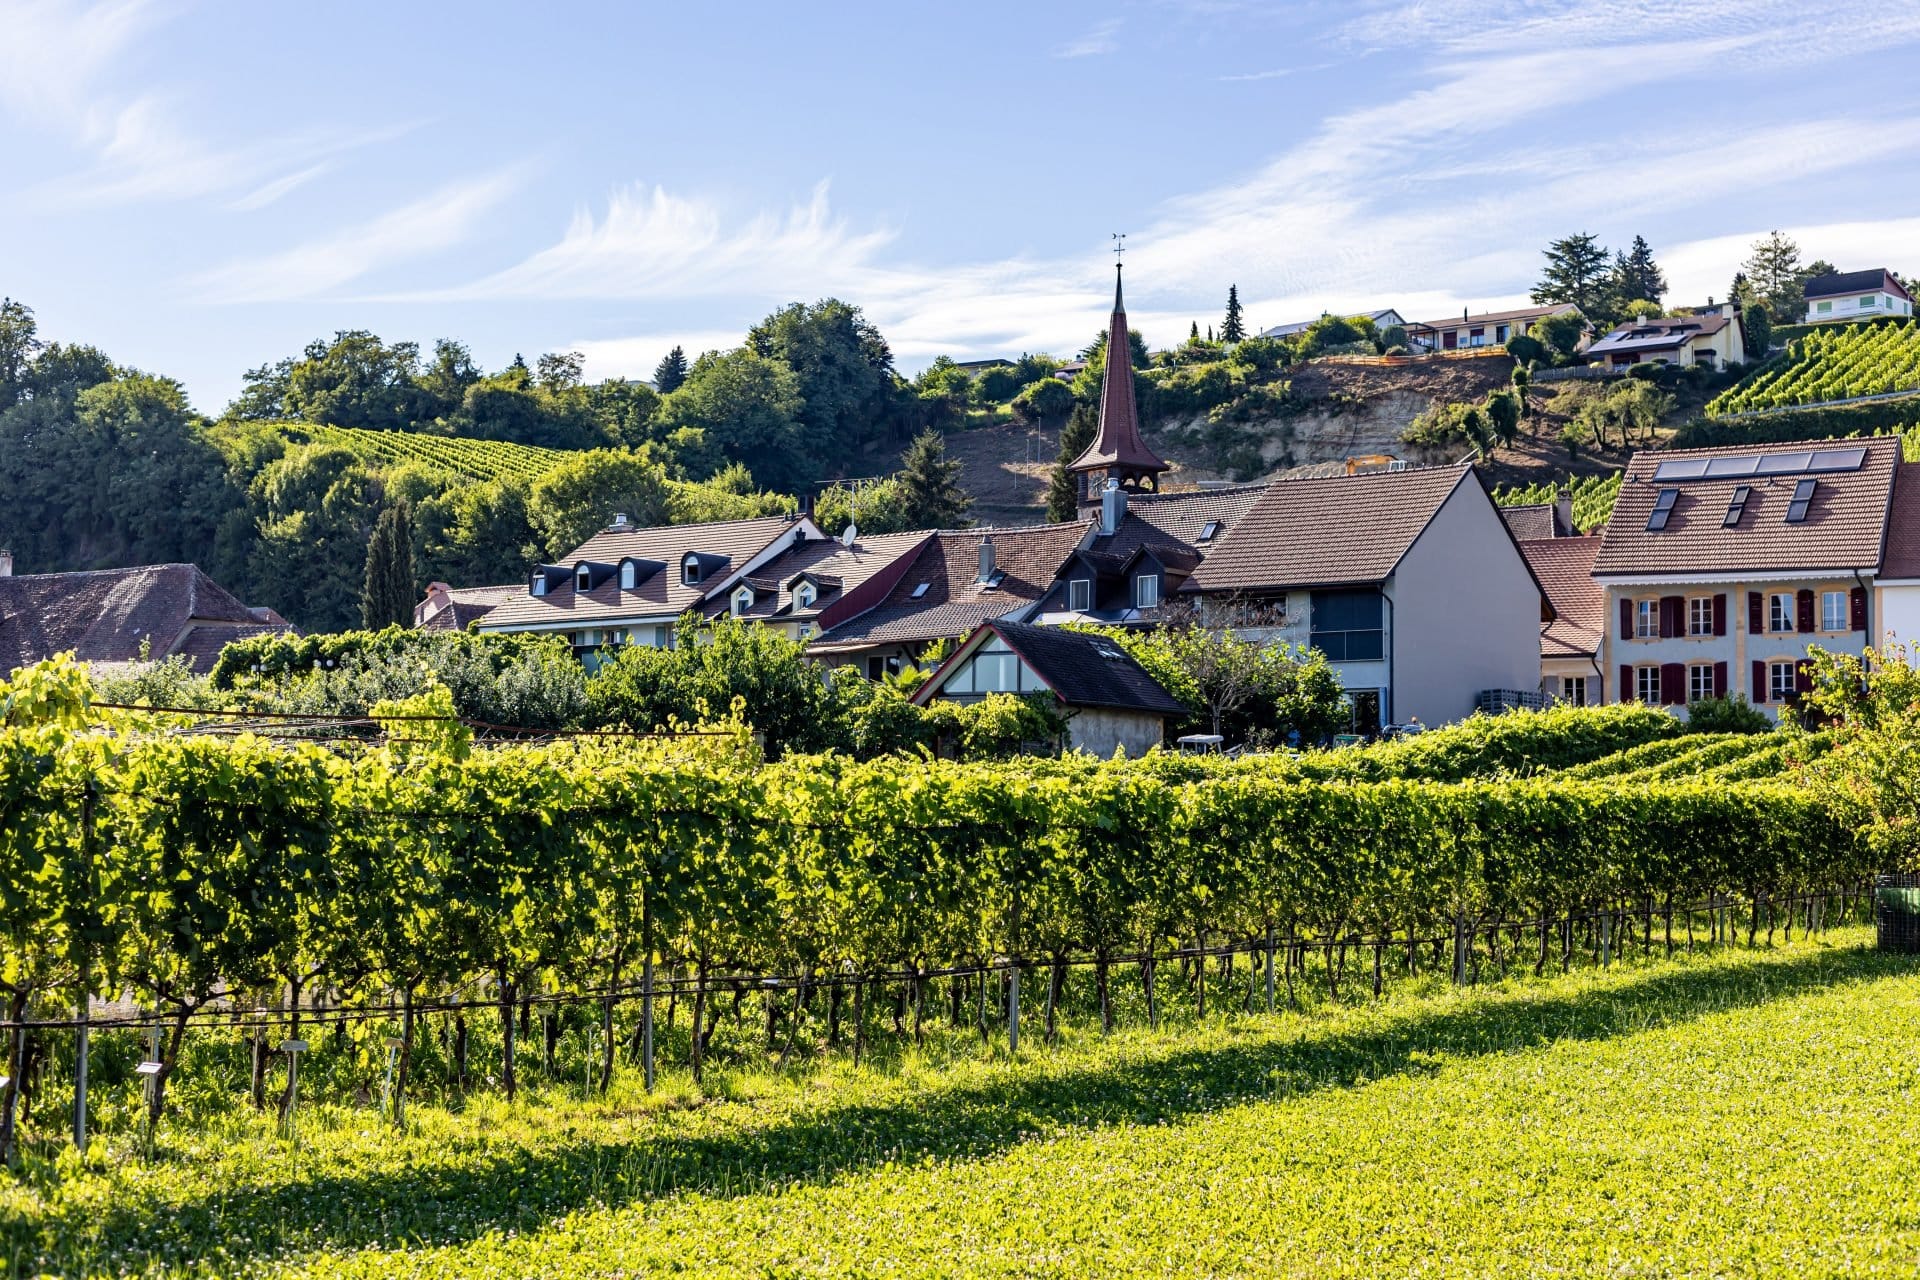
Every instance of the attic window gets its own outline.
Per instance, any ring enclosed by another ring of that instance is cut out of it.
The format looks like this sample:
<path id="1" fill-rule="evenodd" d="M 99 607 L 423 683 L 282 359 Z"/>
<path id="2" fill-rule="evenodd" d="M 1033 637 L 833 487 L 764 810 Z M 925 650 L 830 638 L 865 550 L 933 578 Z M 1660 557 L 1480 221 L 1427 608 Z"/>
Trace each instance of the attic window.
<path id="1" fill-rule="evenodd" d="M 1666 527 L 1678 497 L 1678 489 L 1669 488 L 1661 490 L 1646 525 L 1646 531 L 1651 532 L 1663 531 Z"/>
<path id="2" fill-rule="evenodd" d="M 1817 486 L 1817 481 L 1812 479 L 1802 479 L 1797 483 L 1785 517 L 1785 522 L 1795 524 L 1804 522 L 1807 516 L 1810 503 Z"/>
<path id="3" fill-rule="evenodd" d="M 795 606 L 802 609 L 812 608 L 816 598 L 816 590 L 811 583 L 803 582 L 794 591 Z"/>
<path id="4" fill-rule="evenodd" d="M 1723 522 L 1723 528 L 1734 528 L 1741 518 L 1751 493 L 1751 486 L 1742 484 L 1736 487 L 1730 500 Z"/>
<path id="5" fill-rule="evenodd" d="M 1091 607 L 1091 580 L 1086 578 L 1076 578 L 1069 581 L 1069 608 L 1075 612 L 1088 612 Z"/>
<path id="6" fill-rule="evenodd" d="M 627 591 L 635 590 L 637 583 L 637 570 L 633 561 L 629 560 L 621 562 L 619 584 L 621 590 Z"/>
<path id="7" fill-rule="evenodd" d="M 691 586 L 700 583 L 703 572 L 699 557 L 694 554 L 690 554 L 683 560 L 683 584 Z"/>
<path id="8" fill-rule="evenodd" d="M 530 586 L 531 594 L 536 597 L 541 597 L 547 595 L 547 579 L 545 573 L 540 571 L 536 571 L 531 575 Z"/>
<path id="9" fill-rule="evenodd" d="M 575 583 L 576 591 L 585 592 L 591 589 L 592 583 L 591 569 L 587 565 L 583 564 L 577 567 L 575 573 Z"/>
<path id="10" fill-rule="evenodd" d="M 1210 521 L 1205 524 L 1197 540 L 1201 544 L 1209 543 L 1219 534 L 1221 527 L 1221 521 Z"/>
<path id="11" fill-rule="evenodd" d="M 734 591 L 731 602 L 731 611 L 736 616 L 744 614 L 755 602 L 754 592 L 751 588 L 743 585 Z"/>
<path id="12" fill-rule="evenodd" d="M 923 598 L 929 589 L 930 583 L 926 582 L 922 582 L 915 585 L 910 594 L 910 598 L 917 600 Z"/>

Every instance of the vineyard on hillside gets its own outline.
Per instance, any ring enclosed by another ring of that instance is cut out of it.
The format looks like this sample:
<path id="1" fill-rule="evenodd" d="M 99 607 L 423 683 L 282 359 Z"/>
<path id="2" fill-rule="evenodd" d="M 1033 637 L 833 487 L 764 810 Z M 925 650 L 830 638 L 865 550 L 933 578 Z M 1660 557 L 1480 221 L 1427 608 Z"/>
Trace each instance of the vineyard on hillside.
<path id="1" fill-rule="evenodd" d="M 1586 533 L 1605 525 L 1620 488 L 1623 473 L 1616 472 L 1607 476 L 1570 477 L 1564 481 L 1545 481 L 1529 485 L 1505 486 L 1494 491 L 1494 501 L 1501 506 L 1546 504 L 1553 502 L 1560 488 L 1566 488 L 1572 495 L 1572 519 L 1577 532 Z"/>
<path id="2" fill-rule="evenodd" d="M 1796 407 L 1861 397 L 1920 390 L 1920 326 L 1911 320 L 1897 324 L 1862 324 L 1847 329 L 1815 331 L 1790 343 L 1785 354 L 1767 362 L 1706 405 L 1709 417 Z"/>
<path id="3" fill-rule="evenodd" d="M 344 448 L 365 462 L 383 468 L 416 464 L 440 473 L 464 477 L 481 482 L 505 478 L 535 480 L 568 456 L 564 451 L 499 441 L 437 436 L 422 433 L 286 423 L 281 430 L 291 441 Z"/>

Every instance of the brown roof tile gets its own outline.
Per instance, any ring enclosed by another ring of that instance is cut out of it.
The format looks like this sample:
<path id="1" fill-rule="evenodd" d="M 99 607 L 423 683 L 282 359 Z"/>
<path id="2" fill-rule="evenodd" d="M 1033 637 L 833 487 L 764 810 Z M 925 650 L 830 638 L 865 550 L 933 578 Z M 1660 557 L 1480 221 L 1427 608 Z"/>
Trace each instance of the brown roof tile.
<path id="1" fill-rule="evenodd" d="M 1571 303 L 1561 303 L 1531 306 L 1495 312 L 1475 313 L 1463 317 L 1455 316 L 1430 321 L 1414 322 L 1411 327 L 1426 329 L 1446 329 L 1464 326 L 1537 319 L 1548 315 L 1577 310 Z"/>
<path id="2" fill-rule="evenodd" d="M 803 620 L 814 617 L 836 601 L 932 538 L 931 530 L 857 537 L 851 548 L 836 539 L 811 539 L 789 550 L 756 571 L 752 579 L 756 584 L 756 602 L 741 617 L 761 619 Z M 821 590 L 812 608 L 797 609 L 792 592 L 799 575 L 809 575 Z M 730 599 L 715 599 L 706 607 L 709 615 L 730 612 Z"/>
<path id="3" fill-rule="evenodd" d="M 1920 578 L 1920 464 L 1902 462 L 1896 470 L 1892 502 L 1888 520 L 1885 552 L 1879 576 L 1892 579 Z"/>
<path id="4" fill-rule="evenodd" d="M 1592 567 L 1602 539 L 1596 534 L 1579 537 L 1556 537 L 1518 542 L 1519 548 L 1557 615 L 1542 634 L 1542 653 L 1547 656 L 1581 656 L 1596 653 L 1604 624 L 1605 591 L 1592 577 Z"/>
<path id="5" fill-rule="evenodd" d="M 1515 539 L 1520 542 L 1569 536 L 1570 530 L 1563 528 L 1555 503 L 1508 505 L 1500 507 L 1500 513 Z"/>
<path id="6" fill-rule="evenodd" d="M 1902 445 L 1897 437 L 1868 438 L 1635 453 L 1629 464 L 1593 566 L 1598 576 L 1866 570 L 1880 565 L 1894 474 Z M 1661 464 L 1702 458 L 1777 455 L 1856 448 L 1865 451 L 1864 465 L 1857 471 L 1816 473 L 1817 486 L 1805 522 L 1790 524 L 1784 520 L 1799 474 L 1784 474 L 1746 480 L 1737 477 L 1657 482 L 1654 475 Z M 1678 492 L 1665 529 L 1648 532 L 1647 522 L 1663 488 Z M 1748 483 L 1750 495 L 1736 527 L 1722 527 L 1735 488 Z"/>
<path id="7" fill-rule="evenodd" d="M 260 623 L 245 605 L 189 563 L 94 571 L 0 577 L 0 670 L 13 670 L 65 651 L 81 660 L 107 663 L 138 661 L 144 642 L 153 658 L 172 655 L 201 624 L 215 623 L 268 631 L 290 630 L 285 624 Z"/>
<path id="8" fill-rule="evenodd" d="M 1231 526 L 1189 578 L 1183 590 L 1208 592 L 1301 588 L 1385 580 L 1462 481 L 1472 481 L 1471 467 L 1461 465 L 1273 482 L 1235 528 Z"/>

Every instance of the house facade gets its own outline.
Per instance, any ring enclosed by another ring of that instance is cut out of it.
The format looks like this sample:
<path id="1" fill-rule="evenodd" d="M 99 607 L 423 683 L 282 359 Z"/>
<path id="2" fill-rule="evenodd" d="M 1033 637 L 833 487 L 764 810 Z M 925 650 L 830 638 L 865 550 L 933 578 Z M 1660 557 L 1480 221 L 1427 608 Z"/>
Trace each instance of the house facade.
<path id="1" fill-rule="evenodd" d="M 1746 363 L 1744 323 L 1731 304 L 1725 304 L 1713 314 L 1643 319 L 1622 324 L 1591 345 L 1584 356 L 1591 363 L 1614 369 L 1626 369 L 1638 364 L 1656 364 L 1723 369 Z"/>
<path id="2" fill-rule="evenodd" d="M 1117 751 L 1133 758 L 1162 743 L 1167 725 L 1184 717 L 1188 710 L 1110 639 L 1083 633 L 998 620 L 984 624 L 967 637 L 915 693 L 912 701 L 923 706 L 938 699 L 972 703 L 997 693 L 1030 694 L 1049 699 L 1067 717 L 1067 747 L 1108 759 Z"/>
<path id="3" fill-rule="evenodd" d="M 444 582 L 435 581 L 429 584 L 421 601 L 415 605 L 413 626 L 417 629 L 433 631 L 463 631 L 483 618 L 500 604 L 519 594 L 524 588 L 518 583 L 469 588 L 455 588 Z"/>
<path id="4" fill-rule="evenodd" d="M 1540 587 L 1477 472 L 1464 465 L 1275 481 L 1188 577 L 1180 590 L 1199 602 L 1203 614 L 1248 636 L 1313 647 L 1324 653 L 1349 693 L 1355 731 L 1368 732 L 1390 723 L 1438 723 L 1464 718 L 1493 696 L 1536 699 L 1540 676 L 1540 626 L 1552 614 Z"/>
<path id="5" fill-rule="evenodd" d="M 1607 701 L 1608 681 L 1600 653 L 1604 627 L 1605 594 L 1591 574 L 1601 539 L 1597 533 L 1584 536 L 1550 536 L 1520 541 L 1519 547 L 1552 606 L 1554 617 L 1540 628 L 1540 690 L 1545 699 L 1569 705 L 1598 705 Z"/>
<path id="6" fill-rule="evenodd" d="M 1372 319 L 1377 328 L 1382 331 L 1394 326 L 1406 327 L 1408 321 L 1395 309 L 1390 307 L 1371 311 L 1338 313 L 1344 317 L 1365 315 Z M 1298 336 L 1320 320 L 1336 313 L 1323 312 L 1321 316 L 1311 320 L 1282 324 L 1261 331 L 1260 336 L 1264 338 L 1283 339 Z"/>
<path id="7" fill-rule="evenodd" d="M 1570 303 L 1531 306 L 1495 312 L 1469 313 L 1465 309 L 1459 317 L 1406 324 L 1410 348 L 1431 352 L 1503 347 L 1514 336 L 1525 333 L 1534 323 L 1547 317 L 1564 314 L 1580 314 L 1578 307 Z"/>
<path id="8" fill-rule="evenodd" d="M 1910 488 L 1897 437 L 1636 454 L 1632 460 L 1593 564 L 1605 628 L 1599 661 L 1612 680 L 1607 701 L 1636 701 L 1676 708 L 1703 697 L 1740 695 L 1776 714 L 1808 690 L 1808 646 L 1857 655 L 1888 634 L 1888 617 L 1920 619 L 1920 556 L 1908 561 L 1893 553 L 1915 544 L 1915 534 L 1904 528 L 1912 495 L 1896 505 L 1896 493 Z"/>
<path id="9" fill-rule="evenodd" d="M 1821 275 L 1808 281 L 1804 290 L 1807 323 L 1884 318 L 1912 317 L 1914 310 L 1912 296 L 1891 271 L 1881 268 Z"/>

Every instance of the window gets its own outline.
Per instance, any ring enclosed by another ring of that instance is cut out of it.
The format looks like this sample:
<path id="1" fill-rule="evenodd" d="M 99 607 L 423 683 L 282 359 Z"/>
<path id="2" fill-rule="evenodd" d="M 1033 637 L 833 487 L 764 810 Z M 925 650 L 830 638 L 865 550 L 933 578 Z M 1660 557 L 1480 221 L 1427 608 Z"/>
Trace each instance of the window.
<path id="1" fill-rule="evenodd" d="M 1197 540 L 1200 545 L 1210 543 L 1219 533 L 1223 522 L 1217 521 L 1207 521 Z"/>
<path id="2" fill-rule="evenodd" d="M 1751 494 L 1752 486 L 1743 484 L 1736 487 L 1730 500 L 1722 526 L 1729 529 L 1738 525 Z"/>
<path id="3" fill-rule="evenodd" d="M 546 596 L 548 587 L 547 579 L 544 573 L 536 571 L 531 580 L 531 594 L 537 597 Z"/>
<path id="4" fill-rule="evenodd" d="M 1802 479 L 1797 483 L 1785 517 L 1787 523 L 1803 523 L 1806 519 L 1811 501 L 1817 486 L 1817 481 L 1810 479 Z"/>
<path id="5" fill-rule="evenodd" d="M 1843 591 L 1826 591 L 1821 594 L 1821 629 L 1831 632 L 1851 631 L 1850 604 L 1848 593 Z"/>
<path id="6" fill-rule="evenodd" d="M 590 567 L 581 564 L 576 571 L 576 591 L 583 592 L 590 590 L 592 584 Z"/>
<path id="7" fill-rule="evenodd" d="M 930 583 L 926 582 L 922 582 L 915 585 L 910 593 L 910 598 L 916 600 L 923 598 L 929 589 Z"/>
<path id="8" fill-rule="evenodd" d="M 1816 304 L 1816 313 L 1821 314 L 1827 314 L 1832 312 L 1832 301 L 1821 301 Z"/>
<path id="9" fill-rule="evenodd" d="M 1714 635 L 1713 614 L 1713 597 L 1693 597 L 1688 599 L 1688 634 L 1694 637 Z"/>
<path id="10" fill-rule="evenodd" d="M 1569 705 L 1580 706 L 1587 706 L 1587 678 L 1583 676 L 1566 676 L 1561 679 L 1561 701 Z"/>
<path id="11" fill-rule="evenodd" d="M 683 562 L 683 584 L 688 585 L 697 585 L 702 579 L 702 567 L 697 556 L 689 554 Z"/>
<path id="12" fill-rule="evenodd" d="M 663 649 L 672 648 L 672 636 L 671 629 L 665 625 L 656 625 L 654 629 L 654 647 Z"/>
<path id="13" fill-rule="evenodd" d="M 1635 696 L 1638 701 L 1651 705 L 1660 705 L 1661 698 L 1660 668 L 1656 665 L 1643 665 L 1635 668 Z"/>
<path id="14" fill-rule="evenodd" d="M 624 591 L 630 591 L 635 589 L 637 585 L 637 570 L 635 564 L 631 561 L 624 561 L 620 568 L 620 589 Z"/>
<path id="15" fill-rule="evenodd" d="M 1378 661 L 1384 657 L 1383 598 L 1376 590 L 1315 591 L 1311 597 L 1310 644 L 1324 653 L 1330 661 Z"/>
<path id="16" fill-rule="evenodd" d="M 1654 507 L 1647 520 L 1646 531 L 1657 532 L 1665 529 L 1677 502 L 1678 489 L 1667 488 L 1660 491 Z"/>
<path id="17" fill-rule="evenodd" d="M 1157 575 L 1149 574 L 1141 574 L 1134 579 L 1134 602 L 1137 609 L 1149 609 L 1157 607 L 1159 602 L 1159 579 Z"/>
<path id="18" fill-rule="evenodd" d="M 1770 702 L 1781 703 L 1792 701 L 1796 695 L 1796 668 L 1794 662 L 1771 662 L 1768 667 L 1768 697 Z"/>
<path id="19" fill-rule="evenodd" d="M 1879 296 L 1874 294 L 1861 296 L 1859 302 L 1859 306 L 1865 308 L 1869 308 L 1877 306 L 1879 301 Z"/>
<path id="20" fill-rule="evenodd" d="M 810 583 L 803 582 L 794 590 L 794 599 L 796 607 L 802 609 L 810 609 L 815 602 L 816 594 L 814 586 Z"/>
<path id="21" fill-rule="evenodd" d="M 736 617 L 743 614 L 754 605 L 754 594 L 751 588 L 743 586 L 736 590 L 731 599 L 731 611 Z"/>
<path id="22" fill-rule="evenodd" d="M 1655 639 L 1660 637 L 1659 601 L 1656 597 L 1635 600 L 1635 637 L 1641 639 Z"/>
<path id="23" fill-rule="evenodd" d="M 1503 344 L 1509 340 L 1510 328 L 1508 324 L 1501 324 L 1496 326 L 1496 341 Z"/>
<path id="24" fill-rule="evenodd" d="M 1091 579 L 1077 578 L 1069 581 L 1069 609 L 1075 612 L 1088 612 L 1091 608 Z"/>
<path id="25" fill-rule="evenodd" d="M 1795 601 L 1792 595 L 1783 593 L 1770 595 L 1769 631 L 1779 633 L 1790 633 L 1794 631 Z"/>
<path id="26" fill-rule="evenodd" d="M 1714 667 L 1710 664 L 1690 664 L 1688 668 L 1688 702 L 1698 701 L 1715 696 Z"/>

